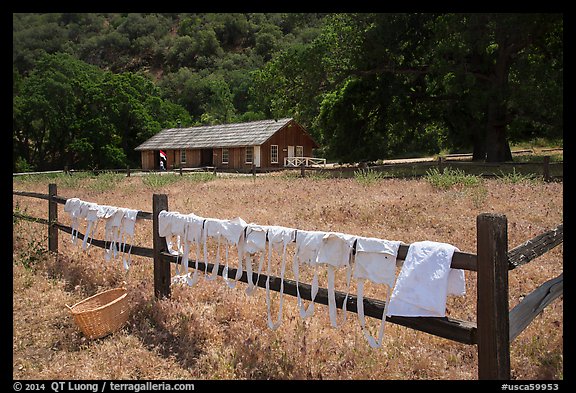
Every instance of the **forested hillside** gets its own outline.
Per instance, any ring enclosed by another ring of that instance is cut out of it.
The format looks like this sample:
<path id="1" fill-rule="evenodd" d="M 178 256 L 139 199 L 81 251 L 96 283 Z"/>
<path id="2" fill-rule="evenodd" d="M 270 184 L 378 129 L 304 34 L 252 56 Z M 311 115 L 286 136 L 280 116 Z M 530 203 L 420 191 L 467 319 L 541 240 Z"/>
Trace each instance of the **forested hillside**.
<path id="1" fill-rule="evenodd" d="M 114 168 L 139 165 L 139 156 L 134 148 L 164 127 L 236 122 L 279 117 L 294 117 L 309 130 L 322 147 L 318 154 L 340 161 L 386 158 L 411 153 L 435 154 L 442 149 L 474 151 L 475 158 L 496 161 L 511 159 L 509 143 L 540 137 L 561 139 L 563 127 L 563 15 L 549 14 L 316 14 L 283 13 L 140 14 L 53 13 L 47 14 L 13 14 L 13 167 L 14 171 L 62 168 Z"/>

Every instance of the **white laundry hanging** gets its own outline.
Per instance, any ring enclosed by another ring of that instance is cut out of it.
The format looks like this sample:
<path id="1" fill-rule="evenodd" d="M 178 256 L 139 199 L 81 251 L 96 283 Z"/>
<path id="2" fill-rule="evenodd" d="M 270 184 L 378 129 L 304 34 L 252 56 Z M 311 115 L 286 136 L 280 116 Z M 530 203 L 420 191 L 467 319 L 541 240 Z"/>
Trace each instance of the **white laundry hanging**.
<path id="1" fill-rule="evenodd" d="M 284 278 L 286 262 L 286 253 L 288 244 L 294 241 L 295 229 L 278 226 L 266 226 L 268 243 L 268 261 L 267 268 L 266 291 L 267 315 L 269 328 L 275 330 L 281 325 L 282 321 L 283 293 L 284 291 Z M 280 277 L 279 306 L 276 321 L 272 321 L 271 312 L 271 304 L 269 284 L 271 272 L 271 264 L 272 252 L 273 250 L 282 255 Z"/>
<path id="2" fill-rule="evenodd" d="M 389 303 L 389 299 L 394 285 L 396 273 L 396 258 L 401 241 L 392 241 L 375 238 L 361 237 L 356 237 L 356 251 L 354 257 L 354 271 L 353 275 L 357 282 L 357 313 L 363 334 L 372 348 L 379 348 L 382 344 L 387 308 Z M 387 291 L 384 308 L 377 339 L 371 336 L 367 328 L 364 314 L 363 293 L 366 279 L 376 284 L 384 285 Z"/>
<path id="3" fill-rule="evenodd" d="M 64 211 L 69 213 L 71 217 L 72 227 L 72 240 L 75 244 L 79 231 L 80 219 L 84 218 L 87 222 L 87 226 L 82 245 L 84 251 L 90 246 L 98 225 L 99 219 L 106 220 L 105 229 L 104 247 L 105 251 L 105 260 L 109 261 L 113 257 L 115 258 L 120 252 L 122 253 L 123 265 L 127 271 L 129 267 L 130 259 L 138 210 L 104 205 L 83 201 L 78 198 L 69 198 L 65 204 Z M 128 240 L 131 246 L 126 250 Z"/>
<path id="4" fill-rule="evenodd" d="M 248 285 L 245 291 L 247 295 L 252 295 L 258 287 L 257 285 L 261 273 L 266 252 L 266 230 L 264 227 L 254 224 L 248 224 L 244 231 L 244 245 L 243 249 L 244 253 L 243 258 L 243 263 L 245 264 L 247 275 L 247 283 Z M 256 281 L 253 282 L 252 259 L 258 252 L 260 255 Z"/>
<path id="5" fill-rule="evenodd" d="M 318 266 L 316 262 L 319 251 L 322 245 L 322 240 L 327 232 L 315 231 L 296 230 L 295 237 L 296 248 L 294 254 L 292 266 L 296 284 L 297 294 L 297 303 L 301 318 L 305 319 L 314 314 L 314 301 L 318 292 Z M 304 305 L 300 293 L 298 284 L 299 280 L 299 269 L 300 265 L 306 265 L 311 266 L 314 270 L 314 274 L 311 289 L 311 302 L 307 309 Z"/>
<path id="6" fill-rule="evenodd" d="M 449 244 L 430 241 L 414 242 L 409 247 L 405 260 L 397 279 L 390 300 L 387 315 L 419 317 L 445 317 L 447 295 L 456 295 L 460 296 L 465 294 L 465 282 L 464 271 L 460 269 L 454 269 L 450 267 L 453 255 L 457 248 Z"/>
<path id="7" fill-rule="evenodd" d="M 117 257 L 121 241 L 120 234 L 120 230 L 122 219 L 124 215 L 124 209 L 116 207 L 111 206 L 107 206 L 104 214 L 105 224 L 105 241 L 110 243 L 109 247 L 106 251 L 105 258 L 108 262 L 113 258 Z"/>
<path id="8" fill-rule="evenodd" d="M 182 255 L 182 258 L 187 257 L 188 251 L 186 246 L 187 242 L 185 241 L 186 233 L 186 216 L 178 212 L 173 212 L 167 216 L 169 221 L 171 222 L 170 227 L 170 237 L 166 238 L 167 244 L 170 243 L 171 250 L 169 251 L 171 254 L 176 256 L 176 262 L 175 266 L 176 274 L 180 275 L 180 270 L 178 262 L 178 258 Z"/>
<path id="9" fill-rule="evenodd" d="M 121 254 L 124 268 L 128 271 L 130 262 L 130 257 L 134 236 L 135 226 L 138 210 L 120 207 L 104 206 L 103 217 L 106 221 L 106 240 L 110 240 L 110 248 L 105 256 L 107 260 L 114 258 Z M 126 244 L 130 240 L 130 248 L 126 251 Z"/>
<path id="10" fill-rule="evenodd" d="M 179 281 L 184 278 L 181 276 L 178 261 L 180 254 L 183 254 L 182 259 L 187 258 L 187 253 L 184 252 L 185 236 L 186 220 L 184 215 L 176 211 L 171 211 L 161 210 L 158 215 L 158 236 L 165 238 L 166 246 L 169 253 L 176 256 L 175 270 L 176 274 L 172 281 L 175 282 Z"/>
<path id="11" fill-rule="evenodd" d="M 333 327 L 338 327 L 337 320 L 337 312 L 335 298 L 335 272 L 341 268 L 346 268 L 347 286 L 347 292 L 344 300 L 342 309 L 343 319 L 343 324 L 346 320 L 347 304 L 351 278 L 351 268 L 350 261 L 353 245 L 355 238 L 350 235 L 334 232 L 329 232 L 324 235 L 322 239 L 322 244 L 317 256 L 316 264 L 324 264 L 327 268 L 328 278 L 328 303 L 330 320 Z"/>
<path id="12" fill-rule="evenodd" d="M 158 215 L 158 235 L 165 238 L 168 252 L 173 255 L 178 255 L 183 252 L 181 236 L 183 236 L 185 223 L 182 216 L 179 212 L 162 210 Z"/>
<path id="13" fill-rule="evenodd" d="M 208 238 L 216 239 L 217 243 L 215 262 L 210 276 L 206 276 L 207 280 L 212 280 L 216 279 L 221 258 L 220 253 L 221 244 L 223 239 L 225 250 L 225 258 L 226 260 L 222 275 L 225 281 L 230 288 L 234 288 L 236 284 L 243 272 L 242 267 L 243 243 L 244 229 L 247 225 L 245 221 L 238 217 L 232 220 L 224 220 L 209 218 L 204 221 L 204 261 L 207 270 L 208 259 L 207 246 Z M 234 280 L 229 280 L 228 275 L 228 250 L 231 245 L 236 245 L 238 253 L 238 266 Z"/>
<path id="14" fill-rule="evenodd" d="M 83 250 L 87 250 L 90 245 L 93 238 L 96 232 L 99 219 L 98 215 L 99 207 L 96 203 L 87 203 L 86 209 L 87 210 L 85 218 L 87 222 L 87 227 L 82 246 Z"/>
<path id="15" fill-rule="evenodd" d="M 205 219 L 199 216 L 190 213 L 187 227 L 187 233 L 186 238 L 187 242 L 192 242 L 195 247 L 195 268 L 193 276 L 192 275 L 191 279 L 189 273 L 185 272 L 187 276 L 187 284 L 191 286 L 195 285 L 199 279 L 199 269 L 198 264 L 201 257 L 200 249 L 203 233 L 203 227 Z M 186 258 L 185 265 L 185 269 L 188 270 L 188 261 Z"/>
<path id="16" fill-rule="evenodd" d="M 80 220 L 79 222 L 80 217 L 81 205 L 82 201 L 78 198 L 70 198 L 66 200 L 64 207 L 64 212 L 66 212 L 70 215 L 71 221 L 71 229 L 72 227 L 71 235 L 71 239 L 74 244 L 78 235 Z"/>
<path id="17" fill-rule="evenodd" d="M 201 258 L 200 251 L 200 246 L 204 239 L 203 230 L 205 219 L 192 213 L 188 214 L 181 214 L 180 212 L 161 210 L 158 216 L 158 234 L 166 239 L 166 243 L 168 251 L 177 258 L 175 266 L 175 275 L 172 279 L 172 283 L 185 283 L 190 286 L 196 285 L 198 279 L 198 262 Z M 195 246 L 195 269 L 194 274 L 190 276 L 188 263 L 191 243 Z M 178 258 L 182 255 L 180 262 L 181 268 L 179 267 Z"/>
<path id="18" fill-rule="evenodd" d="M 122 256 L 123 266 L 125 270 L 129 270 L 130 263 L 131 259 L 131 254 L 132 246 L 134 241 L 135 227 L 137 218 L 138 210 L 126 208 L 124 210 L 124 215 L 122 219 L 120 231 L 120 243 L 122 252 Z M 127 252 L 126 250 L 126 245 L 129 240 L 130 246 Z"/>
<path id="19" fill-rule="evenodd" d="M 172 223 L 170 219 L 174 212 L 169 212 L 165 210 L 161 210 L 158 214 L 158 237 L 164 237 L 166 240 L 168 251 L 171 247 L 171 242 L 169 245 L 169 241 L 172 235 L 171 231 L 171 227 Z"/>
<path id="20" fill-rule="evenodd" d="M 198 269 L 199 271 L 198 262 L 201 257 L 200 252 L 200 246 L 202 239 L 202 235 L 204 218 L 191 214 L 177 216 L 177 219 L 184 222 L 183 237 L 183 254 L 181 262 L 182 266 L 182 271 L 177 271 L 175 276 L 172 280 L 173 283 L 185 283 L 190 286 L 194 286 L 199 281 Z M 193 275 L 190 277 L 189 266 L 189 254 L 191 244 L 195 246 L 195 269 Z"/>

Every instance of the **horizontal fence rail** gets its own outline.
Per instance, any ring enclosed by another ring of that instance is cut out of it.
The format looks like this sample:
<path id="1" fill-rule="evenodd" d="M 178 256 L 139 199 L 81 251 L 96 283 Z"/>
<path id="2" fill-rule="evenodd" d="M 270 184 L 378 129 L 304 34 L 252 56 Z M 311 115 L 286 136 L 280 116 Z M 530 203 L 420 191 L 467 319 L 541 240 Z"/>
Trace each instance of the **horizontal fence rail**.
<path id="1" fill-rule="evenodd" d="M 448 168 L 459 169 L 467 173 L 485 177 L 493 177 L 506 176 L 507 173 L 528 175 L 534 177 L 541 177 L 546 181 L 563 178 L 563 162 L 552 162 L 550 156 L 542 156 L 542 161 L 522 162 L 510 162 L 492 163 L 480 161 L 463 161 L 462 158 L 471 158 L 472 154 L 450 154 L 434 159 L 406 159 L 408 162 L 387 162 L 377 165 L 368 165 L 365 161 L 358 166 L 340 167 L 328 167 L 326 159 L 313 157 L 285 157 L 283 167 L 256 168 L 237 170 L 221 167 L 180 168 L 169 171 L 173 173 L 196 172 L 240 172 L 244 173 L 249 172 L 255 173 L 279 171 L 289 169 L 301 169 L 303 175 L 305 171 L 319 172 L 333 177 L 350 176 L 355 172 L 368 169 L 377 172 L 381 172 L 390 177 L 418 177 L 425 176 L 427 170 L 437 169 L 441 172 Z M 128 177 L 133 173 L 157 173 L 163 171 L 157 170 L 132 169 L 128 167 L 125 169 L 61 170 L 41 172 L 32 172 L 12 173 L 15 177 L 20 176 L 42 174 L 54 174 L 63 173 L 71 175 L 75 173 L 91 173 L 95 175 L 103 173 L 125 173 Z M 532 150 L 513 151 L 513 155 L 531 153 Z M 564 151 L 562 149 L 542 149 L 542 152 Z"/>
<path id="2" fill-rule="evenodd" d="M 303 165 L 306 167 L 309 167 L 315 165 L 326 165 L 326 159 L 322 158 L 304 157 L 285 157 L 284 160 L 284 167 L 299 167 Z"/>
<path id="3" fill-rule="evenodd" d="M 563 224 L 560 224 L 555 228 L 531 239 L 511 250 L 508 254 L 509 264 L 509 269 L 511 270 L 529 262 L 534 259 L 542 255 L 563 242 Z"/>
<path id="4" fill-rule="evenodd" d="M 506 216 L 484 213 L 477 217 L 477 254 L 454 252 L 451 267 L 477 272 L 478 289 L 477 296 L 477 322 L 470 322 L 447 317 L 411 317 L 387 316 L 386 321 L 465 344 L 478 345 L 478 375 L 480 379 L 510 379 L 510 342 L 518 336 L 544 308 L 563 293 L 563 274 L 543 284 L 527 296 L 510 311 L 508 307 L 508 272 L 535 259 L 563 242 L 563 224 L 531 239 L 508 251 Z M 167 195 L 155 194 L 153 198 L 153 212 L 138 211 L 137 219 L 153 220 L 153 248 L 132 246 L 131 254 L 154 259 L 154 291 L 157 298 L 170 297 L 170 265 L 177 263 L 182 256 L 167 252 L 165 239 L 158 236 L 158 215 L 161 210 L 168 210 Z M 49 184 L 49 195 L 31 192 L 13 191 L 14 195 L 37 198 L 48 201 L 48 219 L 31 217 L 16 211 L 12 217 L 47 225 L 49 229 L 49 250 L 57 251 L 58 230 L 72 234 L 71 227 L 58 222 L 57 204 L 65 204 L 68 199 L 57 195 L 55 184 Z M 277 277 L 254 273 L 251 280 L 264 289 L 269 278 L 269 289 L 279 292 L 283 281 L 284 293 L 295 297 L 299 291 L 303 300 L 311 300 L 311 285 Z M 382 320 L 385 301 L 365 297 L 363 301 L 365 315 Z M 328 289 L 319 287 L 314 303 L 328 305 Z M 346 303 L 347 311 L 357 313 L 357 297 L 349 293 Z M 397 258 L 398 265 L 405 259 L 410 245 L 401 243 Z M 199 270 L 214 269 L 214 264 L 191 260 L 188 266 L 193 268 L 197 262 Z M 342 310 L 347 294 L 340 291 L 335 291 L 336 306 Z M 105 248 L 111 243 L 98 239 L 91 239 L 91 246 Z M 248 283 L 248 275 L 244 271 L 239 281 Z M 237 270 L 229 267 L 227 276 L 234 277 Z M 225 266 L 219 265 L 217 274 L 222 276 Z M 83 240 L 85 235 L 75 231 L 79 239 Z"/>
<path id="5" fill-rule="evenodd" d="M 558 297 L 563 294 L 563 273 L 557 277 L 546 282 L 528 295 L 517 305 L 509 313 L 510 328 L 509 337 L 510 341 L 514 340 L 532 321 L 545 307 Z"/>

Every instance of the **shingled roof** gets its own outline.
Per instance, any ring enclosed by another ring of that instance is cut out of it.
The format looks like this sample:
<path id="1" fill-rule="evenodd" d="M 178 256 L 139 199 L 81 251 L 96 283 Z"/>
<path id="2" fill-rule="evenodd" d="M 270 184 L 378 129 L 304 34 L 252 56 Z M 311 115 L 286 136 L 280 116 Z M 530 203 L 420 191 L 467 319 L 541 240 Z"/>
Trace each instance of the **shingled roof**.
<path id="1" fill-rule="evenodd" d="M 229 124 L 209 126 L 202 126 L 186 128 L 176 128 L 164 129 L 134 149 L 137 150 L 182 149 L 211 148 L 250 146 L 260 145 L 267 141 L 274 134 L 288 123 L 294 119 L 291 118 L 285 118 L 276 120 L 265 120 L 242 123 Z"/>

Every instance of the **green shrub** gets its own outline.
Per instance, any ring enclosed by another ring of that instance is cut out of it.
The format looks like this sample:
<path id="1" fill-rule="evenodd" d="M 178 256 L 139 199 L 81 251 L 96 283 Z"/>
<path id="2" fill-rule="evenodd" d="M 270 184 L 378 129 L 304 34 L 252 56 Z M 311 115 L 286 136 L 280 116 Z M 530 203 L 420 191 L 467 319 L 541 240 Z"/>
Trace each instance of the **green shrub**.
<path id="1" fill-rule="evenodd" d="M 354 172 L 354 178 L 361 184 L 368 185 L 372 184 L 385 177 L 383 172 L 376 171 L 371 169 L 362 169 Z"/>
<path id="2" fill-rule="evenodd" d="M 189 182 L 206 182 L 214 180 L 218 177 L 214 174 L 210 172 L 197 172 L 199 173 L 194 173 L 188 174 L 184 176 L 184 179 Z"/>
<path id="3" fill-rule="evenodd" d="M 155 173 L 152 173 L 142 176 L 142 180 L 143 184 L 151 188 L 159 188 L 168 185 L 172 184 L 181 180 L 183 178 L 179 175 L 170 173 L 159 174 Z"/>
<path id="4" fill-rule="evenodd" d="M 96 191 L 107 191 L 113 189 L 126 175 L 117 173 L 106 171 L 97 175 L 94 180 L 95 181 L 90 184 L 90 188 Z"/>
<path id="5" fill-rule="evenodd" d="M 425 180 L 429 182 L 433 187 L 446 190 L 457 186 L 464 187 L 472 187 L 481 184 L 481 178 L 477 176 L 467 174 L 462 170 L 455 168 L 446 167 L 442 173 L 436 168 L 432 168 L 426 171 Z"/>
<path id="6" fill-rule="evenodd" d="M 538 182 L 538 177 L 534 174 L 524 174 L 517 172 L 514 167 L 512 172 L 505 173 L 500 170 L 500 175 L 496 175 L 498 179 L 506 183 L 513 184 L 524 182 Z"/>
<path id="7" fill-rule="evenodd" d="M 33 167 L 22 157 L 17 157 L 16 161 L 14 165 L 14 172 L 19 173 L 25 172 L 29 172 L 33 171 Z"/>
<path id="8" fill-rule="evenodd" d="M 174 173 L 152 173 L 142 176 L 142 183 L 151 188 L 158 188 L 162 187 L 178 182 L 182 181 L 193 182 L 205 182 L 213 180 L 217 178 L 217 175 L 209 172 L 201 172 L 188 174 L 182 176 L 178 174 Z"/>

